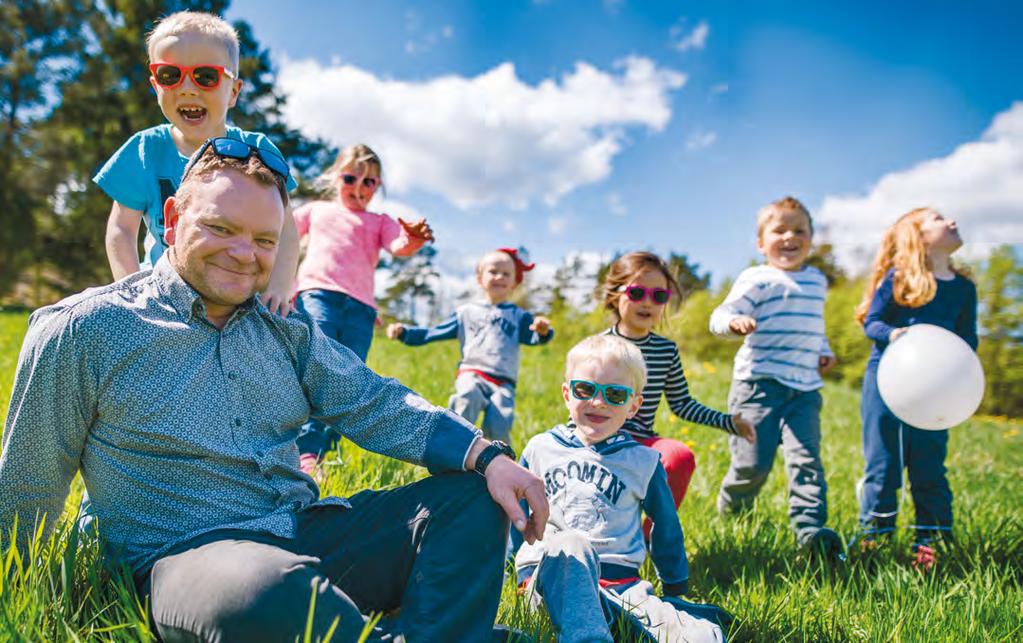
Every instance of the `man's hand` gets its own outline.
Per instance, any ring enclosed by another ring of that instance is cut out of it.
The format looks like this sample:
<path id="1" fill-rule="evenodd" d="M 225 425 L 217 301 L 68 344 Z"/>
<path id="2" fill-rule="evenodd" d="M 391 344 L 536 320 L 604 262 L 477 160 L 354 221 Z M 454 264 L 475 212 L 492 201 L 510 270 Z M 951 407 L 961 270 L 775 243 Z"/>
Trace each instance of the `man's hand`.
<path id="1" fill-rule="evenodd" d="M 551 323 L 549 319 L 543 316 L 536 316 L 529 328 L 540 336 L 545 338 L 550 332 Z"/>
<path id="2" fill-rule="evenodd" d="M 818 368 L 820 375 L 824 375 L 834 367 L 837 363 L 837 358 L 832 355 L 821 355 L 819 358 L 819 364 Z"/>
<path id="3" fill-rule="evenodd" d="M 542 540 L 549 514 L 549 507 L 542 480 L 506 456 L 502 455 L 494 459 L 486 468 L 486 480 L 489 493 L 495 501 L 505 512 L 516 529 L 521 532 L 525 541 L 532 544 L 537 540 Z M 519 501 L 525 499 L 530 509 L 530 515 L 527 521 Z"/>
<path id="4" fill-rule="evenodd" d="M 740 335 L 747 335 L 756 329 L 756 322 L 752 317 L 741 315 L 732 319 L 729 323 L 729 329 L 734 333 Z"/>
<path id="5" fill-rule="evenodd" d="M 428 242 L 434 240 L 432 229 L 426 222 L 425 218 L 421 218 L 416 222 L 411 224 L 399 217 L 398 222 L 402 229 L 409 237 L 421 239 Z"/>
<path id="6" fill-rule="evenodd" d="M 752 421 L 746 418 L 739 413 L 737 413 L 732 416 L 732 420 L 739 436 L 743 438 L 752 445 L 756 439 L 755 427 Z"/>
<path id="7" fill-rule="evenodd" d="M 386 330 L 386 334 L 389 339 L 396 340 L 400 340 L 403 335 L 405 331 L 405 325 L 398 323 L 392 323 L 387 326 Z"/>

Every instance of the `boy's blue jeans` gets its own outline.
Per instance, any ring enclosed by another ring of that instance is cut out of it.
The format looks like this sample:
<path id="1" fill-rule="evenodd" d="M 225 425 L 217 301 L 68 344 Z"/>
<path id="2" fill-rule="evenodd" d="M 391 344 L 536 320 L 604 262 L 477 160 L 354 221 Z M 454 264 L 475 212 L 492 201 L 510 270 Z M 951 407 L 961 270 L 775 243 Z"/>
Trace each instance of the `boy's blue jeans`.
<path id="1" fill-rule="evenodd" d="M 365 362 L 372 341 L 376 310 L 344 293 L 310 288 L 299 293 L 296 304 L 297 310 L 309 316 L 326 336 L 347 347 Z M 340 437 L 336 431 L 316 420 L 311 420 L 303 426 L 297 442 L 301 454 L 321 455 L 333 449 Z"/>
<path id="2" fill-rule="evenodd" d="M 883 532 L 894 529 L 898 507 L 898 492 L 902 485 L 902 469 L 907 468 L 916 514 L 917 535 L 927 537 L 933 532 L 949 530 L 952 525 L 952 494 L 946 475 L 945 461 L 949 434 L 948 430 L 923 430 L 902 424 L 900 452 L 900 421 L 888 408 L 881 399 L 877 384 L 877 364 L 869 364 L 865 372 L 862 388 L 861 407 L 863 448 L 865 463 L 865 474 L 860 501 L 860 522 L 862 527 Z"/>

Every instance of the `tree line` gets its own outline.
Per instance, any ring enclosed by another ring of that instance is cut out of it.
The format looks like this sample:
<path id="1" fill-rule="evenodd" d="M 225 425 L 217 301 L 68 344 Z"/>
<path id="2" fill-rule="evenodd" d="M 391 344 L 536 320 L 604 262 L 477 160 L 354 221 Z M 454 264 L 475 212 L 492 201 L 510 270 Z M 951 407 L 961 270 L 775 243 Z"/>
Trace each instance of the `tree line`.
<path id="1" fill-rule="evenodd" d="M 224 14 L 229 0 L 176 1 L 168 0 L 17 0 L 0 4 L 0 300 L 34 307 L 110 279 L 104 244 L 105 224 L 110 208 L 109 198 L 90 181 L 97 169 L 133 133 L 165 121 L 149 85 L 145 37 L 159 17 L 186 9 Z M 1000 247 L 974 269 L 980 298 L 981 356 L 989 384 L 983 410 L 993 414 L 1023 417 L 1023 261 L 1017 248 Z M 269 52 L 259 44 L 246 21 L 234 21 L 240 39 L 242 94 L 228 117 L 237 127 L 267 133 L 288 158 L 299 181 L 297 199 L 312 195 L 311 181 L 337 153 L 322 140 L 309 139 L 287 125 L 281 116 L 286 99 L 276 91 Z M 668 322 L 669 333 L 682 343 L 684 354 L 711 361 L 731 360 L 736 345 L 711 337 L 706 329 L 710 312 L 727 294 L 728 282 L 712 290 L 710 276 L 684 255 L 671 253 L 669 261 L 687 292 L 685 305 Z M 812 260 L 833 283 L 827 305 L 829 341 L 841 361 L 830 376 L 857 386 L 870 348 L 851 314 L 863 291 L 863 278 L 843 274 L 824 243 Z M 413 258 L 390 260 L 381 265 L 393 273 L 390 286 L 381 301 L 383 313 L 398 319 L 421 318 L 416 303 L 432 312 L 451 306 L 439 300 L 433 286 L 439 277 L 433 263 L 437 251 L 430 247 Z M 560 317 L 586 314 L 574 310 L 567 293 L 580 283 L 598 285 L 607 266 L 587 276 L 579 257 L 565 261 L 550 282 L 522 288 L 523 303 L 540 305 Z"/>

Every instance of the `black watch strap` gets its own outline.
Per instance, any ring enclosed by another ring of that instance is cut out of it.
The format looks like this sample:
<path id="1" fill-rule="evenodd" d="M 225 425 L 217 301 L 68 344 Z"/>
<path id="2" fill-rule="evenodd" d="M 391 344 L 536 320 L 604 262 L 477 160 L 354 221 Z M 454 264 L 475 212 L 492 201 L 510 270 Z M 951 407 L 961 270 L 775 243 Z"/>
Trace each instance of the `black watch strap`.
<path id="1" fill-rule="evenodd" d="M 516 457 L 514 450 L 507 444 L 498 440 L 494 440 L 477 456 L 474 469 L 478 473 L 485 476 L 486 469 L 493 460 L 500 455 L 505 455 L 514 460 Z"/>

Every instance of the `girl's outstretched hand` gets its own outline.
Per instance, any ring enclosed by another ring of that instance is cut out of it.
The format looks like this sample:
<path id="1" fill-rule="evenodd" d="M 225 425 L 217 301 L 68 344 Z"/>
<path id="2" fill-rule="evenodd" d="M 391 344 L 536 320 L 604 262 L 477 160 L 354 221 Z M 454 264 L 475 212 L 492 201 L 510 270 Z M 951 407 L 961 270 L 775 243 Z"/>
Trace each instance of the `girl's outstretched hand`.
<path id="1" fill-rule="evenodd" d="M 387 326 L 386 330 L 386 334 L 389 339 L 395 340 L 399 340 L 403 336 L 405 329 L 405 325 L 398 323 L 392 323 Z"/>
<path id="2" fill-rule="evenodd" d="M 737 413 L 732 416 L 733 425 L 735 426 L 739 436 L 743 438 L 752 445 L 756 441 L 756 436 L 755 427 L 752 421 Z"/>
<path id="3" fill-rule="evenodd" d="M 747 335 L 756 329 L 756 321 L 751 317 L 744 315 L 738 315 L 729 322 L 729 329 L 734 333 L 741 335 Z"/>
<path id="4" fill-rule="evenodd" d="M 536 316 L 529 328 L 542 337 L 546 337 L 550 331 L 551 323 L 548 318 L 541 316 Z"/>
<path id="5" fill-rule="evenodd" d="M 398 222 L 401 227 L 408 236 L 426 241 L 435 241 L 432 230 L 423 217 L 414 223 L 410 223 L 399 217 Z"/>

